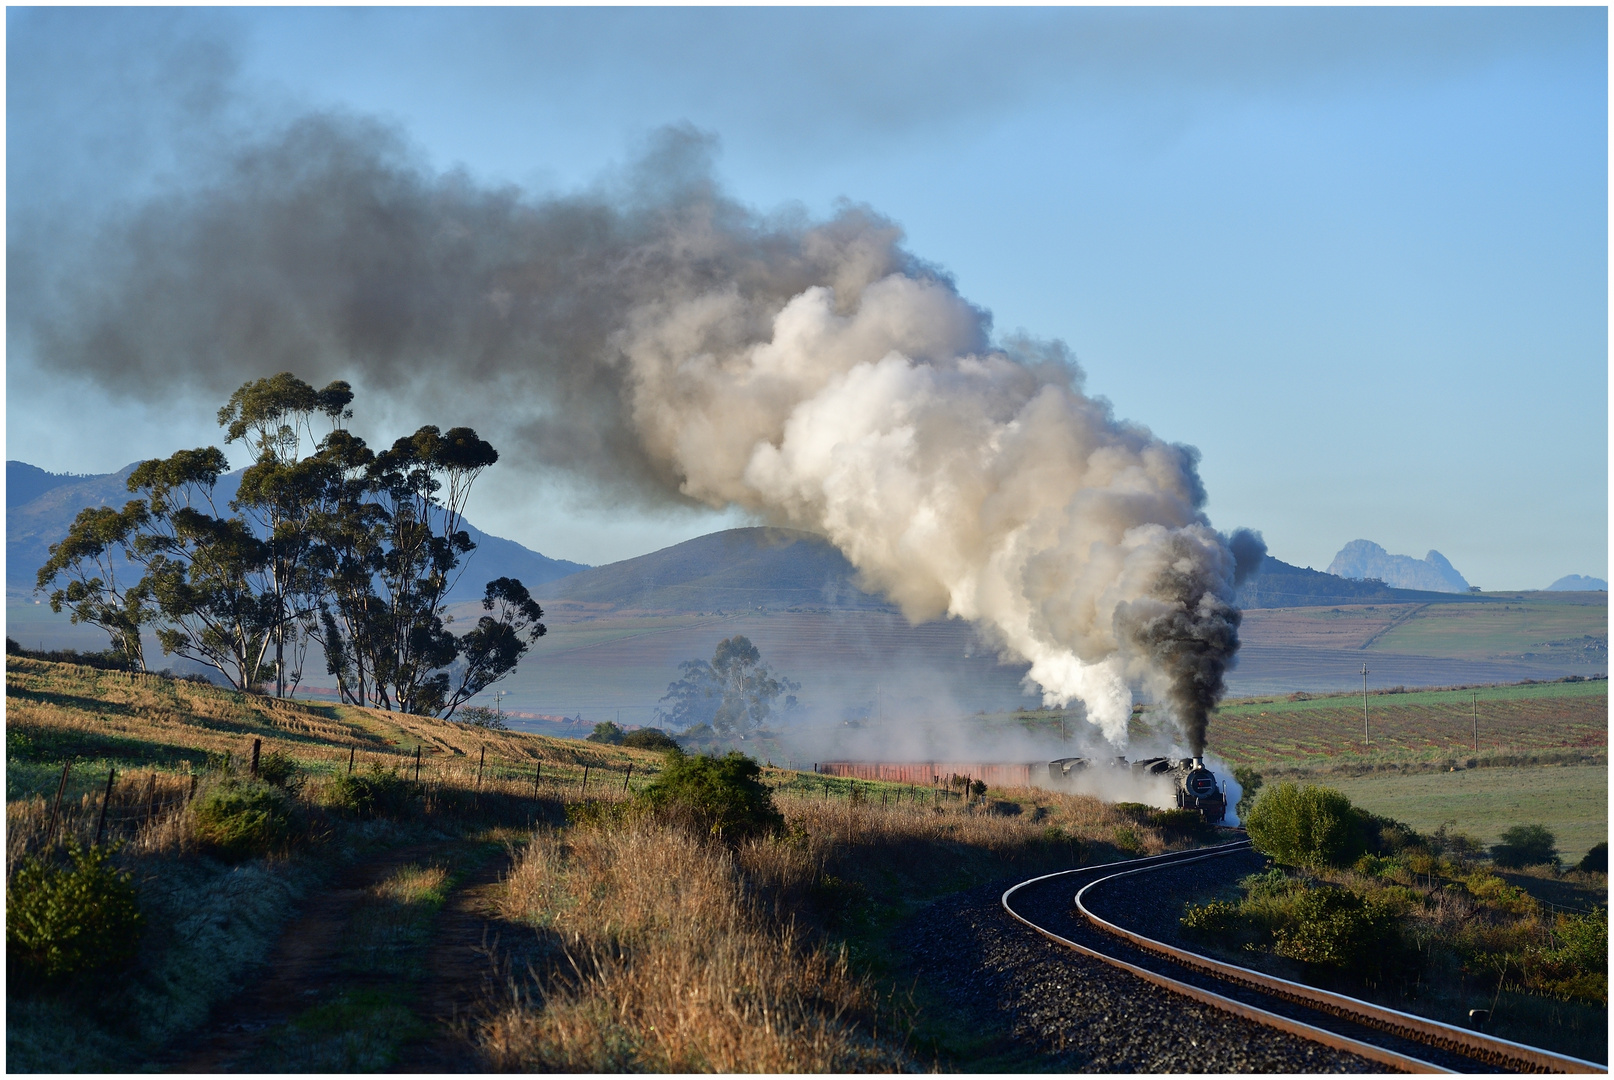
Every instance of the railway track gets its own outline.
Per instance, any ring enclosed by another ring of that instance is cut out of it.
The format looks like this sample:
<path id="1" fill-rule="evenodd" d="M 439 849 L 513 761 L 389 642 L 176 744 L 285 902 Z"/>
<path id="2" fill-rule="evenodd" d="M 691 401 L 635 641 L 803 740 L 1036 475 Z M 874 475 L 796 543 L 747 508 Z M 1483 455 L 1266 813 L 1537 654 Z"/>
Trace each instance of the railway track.
<path id="1" fill-rule="evenodd" d="M 1015 919 L 1060 944 L 1224 1012 L 1366 1059 L 1381 1067 L 1410 1072 L 1525 1072 L 1606 1073 L 1607 1066 L 1534 1048 L 1267 975 L 1174 946 L 1118 925 L 1119 916 L 1100 901 L 1125 902 L 1127 889 L 1144 886 L 1149 874 L 1250 852 L 1248 840 L 1206 848 L 1047 875 L 1018 884 L 1002 894 L 1002 908 Z M 1104 915 L 1094 913 L 1094 906 L 1106 907 Z"/>

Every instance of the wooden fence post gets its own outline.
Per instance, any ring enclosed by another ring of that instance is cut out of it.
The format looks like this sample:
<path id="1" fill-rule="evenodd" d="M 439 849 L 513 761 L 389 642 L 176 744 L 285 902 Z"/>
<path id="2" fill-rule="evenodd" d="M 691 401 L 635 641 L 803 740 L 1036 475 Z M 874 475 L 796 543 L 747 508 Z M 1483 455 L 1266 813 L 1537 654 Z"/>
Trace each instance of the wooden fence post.
<path id="1" fill-rule="evenodd" d="M 539 787 L 541 779 L 541 773 L 542 761 L 537 763 L 535 772 L 534 793 L 534 797 L 537 798 L 539 794 Z"/>
<path id="2" fill-rule="evenodd" d="M 100 845 L 106 819 L 110 797 L 112 793 L 116 769 L 111 767 L 106 788 L 95 834 L 94 846 Z"/>
<path id="3" fill-rule="evenodd" d="M 633 762 L 630 762 L 627 769 L 624 780 L 623 789 L 624 793 L 628 792 L 629 783 L 633 766 Z"/>
<path id="4" fill-rule="evenodd" d="M 147 822 L 148 826 L 154 821 L 156 804 L 156 776 L 154 771 L 149 775 L 148 786 L 148 803 Z"/>
<path id="5" fill-rule="evenodd" d="M 486 748 L 484 744 L 481 748 L 476 784 L 477 790 L 481 786 L 485 761 L 485 752 Z"/>
<path id="6" fill-rule="evenodd" d="M 251 777 L 255 779 L 258 777 L 261 746 L 261 738 L 254 738 L 252 746 L 251 756 L 250 773 Z"/>
<path id="7" fill-rule="evenodd" d="M 350 746 L 350 759 L 348 765 L 348 774 L 351 775 L 354 771 L 356 755 L 356 746 Z"/>
<path id="8" fill-rule="evenodd" d="M 584 771 L 580 791 L 580 797 L 586 797 L 586 788 L 589 770 L 589 765 L 585 763 Z"/>
<path id="9" fill-rule="evenodd" d="M 418 785 L 420 777 L 421 757 L 422 749 L 421 744 L 417 744 L 415 759 L 415 781 Z"/>
<path id="10" fill-rule="evenodd" d="M 60 809 L 73 760 L 70 757 L 64 765 L 62 774 L 54 802 L 51 816 L 46 833 L 45 844 L 47 848 L 52 844 Z"/>

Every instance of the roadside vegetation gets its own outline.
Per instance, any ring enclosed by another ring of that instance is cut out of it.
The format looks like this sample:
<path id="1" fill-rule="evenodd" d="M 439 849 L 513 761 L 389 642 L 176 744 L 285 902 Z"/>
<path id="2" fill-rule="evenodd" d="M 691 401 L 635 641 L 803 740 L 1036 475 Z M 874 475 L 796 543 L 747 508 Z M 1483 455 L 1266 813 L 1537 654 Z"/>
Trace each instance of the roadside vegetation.
<path id="1" fill-rule="evenodd" d="M 565 803 L 651 778 L 661 765 L 656 755 L 346 706 L 294 703 L 172 678 L 10 656 L 7 661 L 7 813 L 8 1063 L 18 1071 L 132 1070 L 171 1058 L 218 1004 L 259 976 L 282 928 L 308 898 L 346 868 L 408 844 L 448 851 L 483 850 L 488 835 L 523 836 L 535 822 L 564 821 Z M 290 1029 L 264 1067 L 305 1059 L 336 1069 L 373 1067 L 414 1029 L 396 1028 L 351 1060 L 301 1052 L 304 1027 Z M 371 1008 L 353 1004 L 342 1024 L 380 1023 L 406 1004 L 406 992 Z M 259 744 L 257 776 L 251 774 L 253 741 Z"/>
<path id="2" fill-rule="evenodd" d="M 1551 831 L 1538 823 L 1514 826 L 1488 851 L 1474 838 L 1445 829 L 1423 835 L 1402 823 L 1365 812 L 1336 790 L 1284 782 L 1264 787 L 1244 822 L 1255 847 L 1273 860 L 1266 871 L 1243 878 L 1234 894 L 1185 908 L 1181 926 L 1197 945 L 1241 964 L 1375 1000 L 1450 1023 L 1476 1026 L 1502 1037 L 1599 1061 L 1606 1060 L 1608 968 L 1606 846 L 1600 871 L 1595 853 L 1571 870 L 1562 869 Z"/>

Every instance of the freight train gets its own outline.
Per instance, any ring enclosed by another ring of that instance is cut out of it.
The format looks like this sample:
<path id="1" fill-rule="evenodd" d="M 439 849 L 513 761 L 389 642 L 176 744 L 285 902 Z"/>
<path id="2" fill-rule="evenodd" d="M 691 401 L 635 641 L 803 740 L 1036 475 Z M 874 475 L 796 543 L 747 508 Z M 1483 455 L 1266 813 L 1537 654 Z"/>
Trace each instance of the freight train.
<path id="1" fill-rule="evenodd" d="M 1174 759 L 1162 757 L 1153 757 L 1134 762 L 1120 756 L 1107 763 L 1084 756 L 1052 760 L 1048 766 L 1050 779 L 1057 784 L 1075 781 L 1085 770 L 1104 767 L 1127 769 L 1140 776 L 1159 776 L 1168 778 L 1172 783 L 1178 808 L 1198 810 L 1207 823 L 1219 823 L 1225 818 L 1227 806 L 1226 795 L 1213 773 L 1197 758 Z"/>

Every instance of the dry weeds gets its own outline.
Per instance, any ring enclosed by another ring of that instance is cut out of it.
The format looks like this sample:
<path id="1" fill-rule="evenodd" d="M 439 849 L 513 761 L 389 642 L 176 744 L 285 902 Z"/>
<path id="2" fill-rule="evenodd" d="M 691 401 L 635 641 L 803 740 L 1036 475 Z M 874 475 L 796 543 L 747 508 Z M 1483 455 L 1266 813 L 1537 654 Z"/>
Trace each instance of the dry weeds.
<path id="1" fill-rule="evenodd" d="M 644 820 L 618 829 L 586 828 L 536 835 L 510 872 L 504 915 L 534 926 L 559 952 L 548 971 L 535 972 L 536 986 L 485 1020 L 479 1041 L 492 1068 L 521 1070 L 782 1072 L 891 1070 L 907 1064 L 901 1049 L 877 1035 L 878 1000 L 870 983 L 851 974 L 845 956 L 808 943 L 792 924 L 776 920 L 751 895 L 735 856 L 724 846 Z"/>

